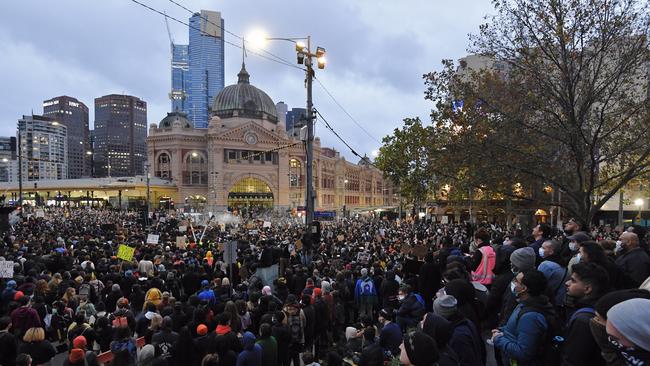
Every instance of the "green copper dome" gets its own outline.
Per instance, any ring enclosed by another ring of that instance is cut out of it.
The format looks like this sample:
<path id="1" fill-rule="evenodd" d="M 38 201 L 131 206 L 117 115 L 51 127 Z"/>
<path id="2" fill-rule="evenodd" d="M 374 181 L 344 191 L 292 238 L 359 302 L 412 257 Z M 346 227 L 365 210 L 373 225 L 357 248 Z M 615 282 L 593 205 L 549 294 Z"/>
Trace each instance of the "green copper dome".
<path id="1" fill-rule="evenodd" d="M 249 80 L 250 76 L 246 70 L 243 63 L 242 68 L 238 75 L 238 83 L 224 88 L 215 98 L 212 107 L 212 114 L 223 118 L 227 118 L 235 116 L 235 111 L 237 116 L 264 119 L 277 123 L 278 119 L 276 108 L 272 99 L 263 91 L 250 84 Z"/>

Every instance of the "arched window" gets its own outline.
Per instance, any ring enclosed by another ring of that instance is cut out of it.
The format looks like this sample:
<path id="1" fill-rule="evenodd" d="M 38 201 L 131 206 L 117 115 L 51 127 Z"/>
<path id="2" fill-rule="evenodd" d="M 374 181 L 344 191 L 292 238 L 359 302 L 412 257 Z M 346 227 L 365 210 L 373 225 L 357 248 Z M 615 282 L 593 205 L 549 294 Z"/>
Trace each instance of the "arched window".
<path id="1" fill-rule="evenodd" d="M 290 159 L 289 175 L 289 179 L 290 187 L 298 187 L 302 186 L 302 177 L 301 173 L 302 171 L 301 167 L 301 163 L 299 160 L 295 159 Z"/>
<path id="2" fill-rule="evenodd" d="M 187 156 L 183 173 L 183 184 L 190 185 L 207 185 L 208 181 L 207 167 L 207 163 L 205 157 L 201 154 L 194 152 Z"/>
<path id="3" fill-rule="evenodd" d="M 171 178 L 171 163 L 170 156 L 166 153 L 161 153 L 158 157 L 156 163 L 156 167 L 155 176 L 162 178 Z"/>

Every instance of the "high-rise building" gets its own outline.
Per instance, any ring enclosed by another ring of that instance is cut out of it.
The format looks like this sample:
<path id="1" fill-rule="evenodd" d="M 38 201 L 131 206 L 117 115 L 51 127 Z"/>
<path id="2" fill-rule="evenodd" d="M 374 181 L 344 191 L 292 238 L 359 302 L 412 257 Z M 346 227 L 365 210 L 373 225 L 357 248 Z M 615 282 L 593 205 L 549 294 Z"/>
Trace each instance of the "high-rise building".
<path id="1" fill-rule="evenodd" d="M 67 146 L 67 134 L 68 128 L 58 121 L 47 117 L 36 115 L 24 115 L 18 122 L 18 152 L 22 160 L 21 168 L 23 181 L 53 180 L 60 179 L 66 179 L 68 175 Z"/>
<path id="2" fill-rule="evenodd" d="M 172 55 L 171 66 L 171 87 L 172 87 L 170 95 L 172 111 L 179 111 L 187 114 L 187 107 L 188 103 L 187 98 L 187 87 L 189 75 L 189 62 L 188 45 L 178 45 L 171 42 L 171 51 Z"/>
<path id="3" fill-rule="evenodd" d="M 147 103 L 134 96 L 111 94 L 95 99 L 95 120 L 93 134 L 93 157 L 96 177 L 116 176 L 127 176 L 142 175 L 144 171 L 144 163 L 146 159 L 147 113 Z"/>
<path id="4" fill-rule="evenodd" d="M 295 137 L 299 136 L 300 130 L 305 124 L 306 118 L 306 108 L 293 108 L 286 113 L 286 130 L 290 135 Z"/>
<path id="5" fill-rule="evenodd" d="M 278 129 L 282 128 L 283 129 L 287 128 L 286 127 L 286 114 L 288 110 L 288 108 L 287 104 L 282 101 L 281 101 L 277 103 L 276 104 L 276 109 L 278 117 Z"/>
<path id="6" fill-rule="evenodd" d="M 188 117 L 197 128 L 207 128 L 211 105 L 214 98 L 224 87 L 224 22 L 220 12 L 201 10 L 200 14 L 196 13 L 190 18 L 189 41 L 188 51 L 189 67 L 188 73 L 189 77 L 186 90 L 187 98 L 187 111 Z"/>
<path id="7" fill-rule="evenodd" d="M 16 137 L 0 137 L 0 182 L 8 182 L 13 180 L 14 171 L 17 167 L 16 162 L 16 152 L 17 150 Z"/>
<path id="8" fill-rule="evenodd" d="M 91 176 L 91 158 L 88 153 L 91 151 L 89 143 L 89 110 L 87 106 L 75 98 L 67 96 L 61 96 L 43 101 L 43 116 L 53 119 L 67 127 L 68 155 L 68 179 L 74 179 Z"/>

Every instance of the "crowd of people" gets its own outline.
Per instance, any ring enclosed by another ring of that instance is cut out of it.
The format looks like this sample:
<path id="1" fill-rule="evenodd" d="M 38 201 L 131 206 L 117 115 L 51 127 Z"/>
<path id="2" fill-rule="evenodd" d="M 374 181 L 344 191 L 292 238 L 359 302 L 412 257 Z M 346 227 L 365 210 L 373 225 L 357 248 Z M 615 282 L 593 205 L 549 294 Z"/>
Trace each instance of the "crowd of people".
<path id="1" fill-rule="evenodd" d="M 372 217 L 347 218 L 323 224 L 317 235 L 308 233 L 300 223 L 278 216 L 242 221 L 235 218 L 194 221 L 174 212 L 157 212 L 145 223 L 136 212 L 50 207 L 37 212 L 25 210 L 15 217 L 3 237 L 0 255 L 6 278 L 0 280 L 0 365 L 97 365 L 110 361 L 111 365 L 319 366 L 434 365 L 650 365 L 650 260 L 644 227 L 589 227 L 572 219 L 559 231 L 542 223 L 528 232 L 487 224 L 442 224 L 424 220 L 389 220 Z M 134 249 L 131 259 L 118 252 L 121 244 Z M 158 236 L 154 241 L 147 240 L 150 233 Z"/>

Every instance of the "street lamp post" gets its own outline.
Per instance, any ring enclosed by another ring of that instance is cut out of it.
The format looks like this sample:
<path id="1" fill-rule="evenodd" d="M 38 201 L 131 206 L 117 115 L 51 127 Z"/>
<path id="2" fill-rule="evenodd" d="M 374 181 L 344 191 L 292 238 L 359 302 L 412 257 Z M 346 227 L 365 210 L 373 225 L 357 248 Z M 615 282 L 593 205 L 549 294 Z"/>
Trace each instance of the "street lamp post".
<path id="1" fill-rule="evenodd" d="M 317 46 L 315 54 L 311 50 L 311 36 L 297 38 L 274 38 L 264 37 L 264 40 L 282 40 L 294 43 L 297 54 L 297 63 L 306 65 L 307 111 L 307 130 L 306 153 L 306 167 L 307 171 L 306 176 L 306 224 L 310 225 L 313 220 L 314 212 L 313 164 L 313 144 L 314 136 L 313 121 L 315 118 L 313 109 L 312 94 L 312 87 L 314 74 L 313 63 L 313 58 L 317 58 L 317 68 L 324 69 L 326 64 L 325 55 L 325 49 Z M 306 46 L 302 41 L 307 40 Z"/>
<path id="2" fill-rule="evenodd" d="M 343 204 L 344 202 L 343 209 L 343 216 L 346 217 L 347 217 L 346 211 L 347 199 L 347 187 L 348 181 L 346 178 L 344 181 L 344 187 Z"/>
<path id="3" fill-rule="evenodd" d="M 146 162 L 145 166 L 146 178 L 146 203 L 145 218 L 145 222 L 147 226 L 149 223 L 149 217 L 150 197 L 150 164 Z"/>

